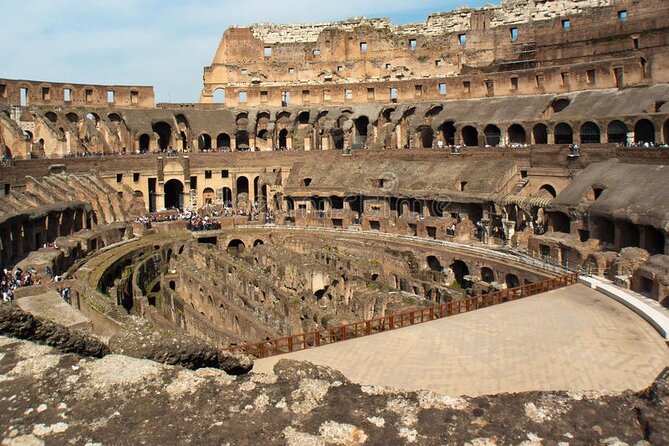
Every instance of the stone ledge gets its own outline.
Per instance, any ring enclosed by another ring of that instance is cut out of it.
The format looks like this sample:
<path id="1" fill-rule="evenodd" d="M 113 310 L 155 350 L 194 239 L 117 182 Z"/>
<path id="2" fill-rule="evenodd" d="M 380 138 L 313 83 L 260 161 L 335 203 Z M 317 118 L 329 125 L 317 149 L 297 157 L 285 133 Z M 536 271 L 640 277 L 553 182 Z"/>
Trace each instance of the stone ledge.
<path id="1" fill-rule="evenodd" d="M 644 319 L 655 328 L 664 339 L 669 341 L 669 316 L 647 304 L 641 300 L 643 297 L 627 290 L 622 289 L 611 284 L 601 278 L 589 277 L 580 276 L 579 282 L 594 289 L 607 296 L 610 297 L 626 306 Z"/>

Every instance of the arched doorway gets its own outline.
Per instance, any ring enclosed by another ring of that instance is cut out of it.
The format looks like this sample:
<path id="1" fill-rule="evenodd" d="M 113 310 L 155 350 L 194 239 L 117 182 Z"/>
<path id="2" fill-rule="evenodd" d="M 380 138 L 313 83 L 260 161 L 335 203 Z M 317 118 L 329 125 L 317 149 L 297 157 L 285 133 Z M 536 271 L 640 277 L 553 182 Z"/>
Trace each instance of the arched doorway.
<path id="1" fill-rule="evenodd" d="M 547 184 L 545 184 L 540 187 L 540 191 L 542 190 L 547 192 L 552 198 L 555 198 L 557 195 L 556 189 L 551 185 Z"/>
<path id="2" fill-rule="evenodd" d="M 599 144 L 601 141 L 600 129 L 595 123 L 591 122 L 586 122 L 581 126 L 580 131 L 580 142 L 583 144 Z"/>
<path id="3" fill-rule="evenodd" d="M 367 141 L 368 136 L 368 132 L 369 118 L 366 116 L 361 116 L 354 120 L 355 129 L 355 133 L 352 148 L 359 148 L 365 145 Z"/>
<path id="4" fill-rule="evenodd" d="M 524 128 L 518 124 L 512 124 L 508 129 L 508 133 L 509 143 L 516 144 L 525 144 L 527 141 L 526 132 Z"/>
<path id="5" fill-rule="evenodd" d="M 462 130 L 462 136 L 464 145 L 469 146 L 478 146 L 479 142 L 478 141 L 478 131 L 475 127 L 471 126 L 465 126 Z"/>
<path id="6" fill-rule="evenodd" d="M 499 145 L 501 141 L 501 130 L 496 126 L 491 124 L 486 126 L 484 130 L 485 139 L 488 146 L 495 147 Z"/>
<path id="7" fill-rule="evenodd" d="M 225 186 L 222 190 L 222 195 L 223 203 L 225 207 L 232 207 L 232 192 L 231 188 Z"/>
<path id="8" fill-rule="evenodd" d="M 163 151 L 167 149 L 171 146 L 172 142 L 171 140 L 172 136 L 172 130 L 170 125 L 162 121 L 152 125 L 152 131 L 158 135 L 158 139 L 157 143 L 159 150 Z"/>
<path id="9" fill-rule="evenodd" d="M 431 148 L 433 141 L 433 129 L 428 126 L 420 126 L 416 131 L 421 148 Z"/>
<path id="10" fill-rule="evenodd" d="M 164 191 L 165 209 L 171 209 L 175 208 L 181 210 L 183 209 L 184 197 L 184 186 L 182 182 L 175 179 L 171 179 L 165 183 L 164 187 Z"/>
<path id="11" fill-rule="evenodd" d="M 249 179 L 243 176 L 239 176 L 237 179 L 236 187 L 237 185 L 237 196 L 235 205 L 238 206 L 242 204 L 241 201 L 250 199 L 249 194 Z"/>
<path id="12" fill-rule="evenodd" d="M 467 266 L 463 261 L 459 260 L 455 260 L 450 266 L 450 267 L 453 272 L 455 278 L 455 282 L 462 288 L 467 288 L 471 286 L 471 283 L 464 277 L 469 275 L 469 270 Z"/>
<path id="13" fill-rule="evenodd" d="M 505 282 L 507 286 L 508 289 L 519 287 L 520 285 L 520 281 L 518 277 L 514 274 L 508 273 L 505 277 Z"/>
<path id="14" fill-rule="evenodd" d="M 540 123 L 533 126 L 533 138 L 535 144 L 548 144 L 548 127 L 544 124 Z"/>
<path id="15" fill-rule="evenodd" d="M 494 273 L 492 269 L 487 267 L 482 267 L 481 270 L 480 274 L 481 276 L 481 280 L 489 284 L 495 281 L 495 277 Z"/>
<path id="16" fill-rule="evenodd" d="M 278 136 L 279 148 L 282 149 L 287 149 L 288 147 L 288 130 L 284 128 L 280 130 Z"/>
<path id="17" fill-rule="evenodd" d="M 441 132 L 443 140 L 445 145 L 455 145 L 455 136 L 456 130 L 453 121 L 447 121 L 442 124 L 439 128 L 439 132 Z"/>
<path id="18" fill-rule="evenodd" d="M 614 120 L 609 123 L 607 129 L 607 142 L 612 143 L 627 144 L 628 141 L 627 136 L 628 130 L 626 125 L 622 122 L 618 120 Z"/>
<path id="19" fill-rule="evenodd" d="M 200 151 L 204 151 L 212 149 L 211 148 L 211 138 L 209 134 L 203 133 L 198 139 L 198 148 Z"/>
<path id="20" fill-rule="evenodd" d="M 600 217 L 595 219 L 595 225 L 597 232 L 597 237 L 600 241 L 600 243 L 604 243 L 613 244 L 615 239 L 615 228 L 613 222 L 608 219 L 604 217 Z"/>
<path id="21" fill-rule="evenodd" d="M 229 242 L 227 247 L 227 251 L 232 254 L 241 254 L 245 249 L 245 245 L 243 241 L 238 239 L 234 239 Z"/>
<path id="22" fill-rule="evenodd" d="M 345 141 L 344 140 L 344 133 L 342 129 L 340 128 L 336 128 L 331 131 L 331 135 L 335 149 L 339 150 L 343 150 Z"/>
<path id="23" fill-rule="evenodd" d="M 213 91 L 213 103 L 224 103 L 225 101 L 225 89 L 221 88 L 219 88 Z"/>
<path id="24" fill-rule="evenodd" d="M 227 133 L 222 133 L 218 135 L 216 140 L 218 149 L 229 149 L 230 147 L 230 137 Z"/>
<path id="25" fill-rule="evenodd" d="M 236 136 L 236 149 L 239 151 L 247 151 L 250 149 L 249 142 L 249 135 L 248 131 L 242 130 L 241 131 L 237 131 Z"/>
<path id="26" fill-rule="evenodd" d="M 215 193 L 213 188 L 209 187 L 208 187 L 203 190 L 203 198 L 202 202 L 209 205 L 213 204 L 213 203 L 215 199 Z"/>
<path id="27" fill-rule="evenodd" d="M 150 136 L 147 134 L 142 134 L 139 138 L 139 148 L 142 153 L 146 152 L 149 150 L 150 140 Z"/>
<path id="28" fill-rule="evenodd" d="M 430 270 L 433 271 L 437 272 L 441 272 L 443 271 L 443 267 L 437 257 L 432 255 L 427 257 L 427 264 Z"/>
<path id="29" fill-rule="evenodd" d="M 573 131 L 571 126 L 565 123 L 560 123 L 556 125 L 554 133 L 555 137 L 555 144 L 573 144 Z"/>
<path id="30" fill-rule="evenodd" d="M 641 119 L 635 124 L 634 131 L 635 135 L 634 139 L 637 144 L 642 143 L 655 143 L 655 128 L 654 124 L 650 121 L 646 119 Z"/>

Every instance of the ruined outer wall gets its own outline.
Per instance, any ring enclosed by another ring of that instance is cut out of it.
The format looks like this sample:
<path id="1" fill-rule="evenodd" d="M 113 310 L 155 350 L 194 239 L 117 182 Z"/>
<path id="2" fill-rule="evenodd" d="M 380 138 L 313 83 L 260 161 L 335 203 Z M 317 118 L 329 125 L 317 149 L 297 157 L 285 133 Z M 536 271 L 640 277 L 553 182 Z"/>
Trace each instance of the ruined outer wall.
<path id="1" fill-rule="evenodd" d="M 259 24 L 246 28 L 236 27 L 226 30 L 210 67 L 205 68 L 201 103 L 211 103 L 215 89 L 226 89 L 226 104 L 240 104 L 240 93 L 246 93 L 248 105 L 277 105 L 286 99 L 282 92 L 288 92 L 290 104 L 355 103 L 389 100 L 389 88 L 398 88 L 397 100 L 470 98 L 551 92 L 559 93 L 587 89 L 665 82 L 666 75 L 661 68 L 667 41 L 666 18 L 669 14 L 669 4 L 659 0 L 550 1 L 519 0 L 477 10 L 465 9 L 430 16 L 424 24 L 395 26 L 385 19 L 356 18 L 341 22 L 309 25 L 285 25 Z M 564 29 L 563 20 L 569 20 L 569 29 Z M 624 21 L 619 15 L 623 10 L 626 14 Z"/>
<path id="2" fill-rule="evenodd" d="M 21 89 L 26 89 L 24 105 L 33 106 L 92 106 L 142 108 L 152 108 L 155 100 L 153 86 L 131 86 L 60 83 L 41 81 L 4 79 L 0 78 L 0 105 L 21 105 L 22 95 Z M 108 101 L 108 92 L 113 92 L 113 102 Z"/>

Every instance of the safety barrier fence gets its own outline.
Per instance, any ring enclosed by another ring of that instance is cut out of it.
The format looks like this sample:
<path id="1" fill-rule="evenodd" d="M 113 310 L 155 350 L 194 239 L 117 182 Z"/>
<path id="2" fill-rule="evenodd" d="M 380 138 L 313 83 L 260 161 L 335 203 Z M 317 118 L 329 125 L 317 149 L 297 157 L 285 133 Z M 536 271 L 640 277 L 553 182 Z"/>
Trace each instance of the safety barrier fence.
<path id="1" fill-rule="evenodd" d="M 411 310 L 322 330 L 266 340 L 250 344 L 227 347 L 228 351 L 248 354 L 260 358 L 298 351 L 382 332 L 413 325 L 496 305 L 572 285 L 578 283 L 578 273 L 569 274 L 515 287 L 464 299 Z"/>

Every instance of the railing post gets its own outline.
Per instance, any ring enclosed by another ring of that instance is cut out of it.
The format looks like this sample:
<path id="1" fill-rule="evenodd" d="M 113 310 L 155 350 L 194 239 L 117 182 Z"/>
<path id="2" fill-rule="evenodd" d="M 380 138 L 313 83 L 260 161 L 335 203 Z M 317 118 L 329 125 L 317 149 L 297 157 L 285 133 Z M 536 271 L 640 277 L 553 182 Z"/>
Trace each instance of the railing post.
<path id="1" fill-rule="evenodd" d="M 294 337 L 290 336 L 287 339 L 289 353 L 293 351 L 293 338 Z"/>

